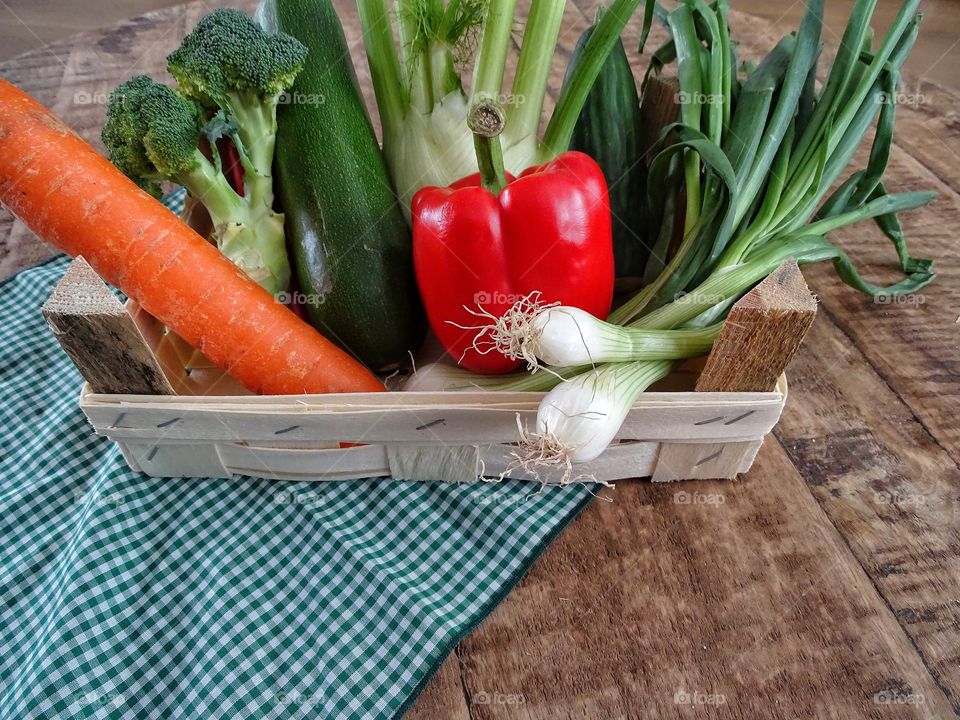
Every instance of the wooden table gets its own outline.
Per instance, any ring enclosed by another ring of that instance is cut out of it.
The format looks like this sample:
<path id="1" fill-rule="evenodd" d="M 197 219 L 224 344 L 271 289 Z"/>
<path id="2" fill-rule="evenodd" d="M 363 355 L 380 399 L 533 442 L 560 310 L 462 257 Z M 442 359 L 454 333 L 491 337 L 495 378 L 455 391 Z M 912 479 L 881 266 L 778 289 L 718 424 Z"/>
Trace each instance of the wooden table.
<path id="1" fill-rule="evenodd" d="M 750 473 L 735 482 L 699 482 L 658 487 L 644 481 L 620 483 L 609 502 L 595 501 L 554 544 L 511 595 L 448 659 L 408 716 L 426 720 L 508 718 L 943 718 L 960 715 L 960 295 L 957 235 L 960 220 L 960 95 L 930 84 L 920 84 L 911 104 L 901 106 L 888 183 L 892 190 L 933 188 L 942 194 L 934 206 L 904 218 L 917 255 L 936 258 L 940 278 L 920 295 L 892 305 L 879 304 L 842 286 L 828 266 L 807 267 L 804 274 L 822 301 L 819 318 L 789 372 L 791 393 L 786 412 Z M 165 56 L 212 3 L 200 2 L 157 12 L 50 46 L 0 65 L 0 75 L 25 88 L 91 140 L 97 141 L 108 90 L 137 71 L 161 76 Z M 0 276 L 49 256 L 51 250 L 6 215 L 0 218 Z M 874 277 L 891 278 L 894 253 L 877 232 L 866 226 L 838 233 L 836 238 Z M 593 1 L 569 3 L 552 86 L 555 92 L 571 47 L 593 13 Z M 732 22 L 748 55 L 764 52 L 776 39 L 767 23 L 734 12 Z M 369 74 L 361 57 L 358 22 L 349 0 L 339 2 L 362 84 L 369 89 Z M 630 26 L 626 40 L 634 47 L 638 27 Z"/>

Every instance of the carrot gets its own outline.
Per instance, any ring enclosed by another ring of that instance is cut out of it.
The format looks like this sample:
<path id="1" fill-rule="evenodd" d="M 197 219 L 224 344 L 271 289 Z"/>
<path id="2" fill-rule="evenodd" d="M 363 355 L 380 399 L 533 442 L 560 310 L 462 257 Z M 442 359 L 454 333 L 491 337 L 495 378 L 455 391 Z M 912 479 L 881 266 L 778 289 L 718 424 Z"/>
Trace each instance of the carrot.
<path id="1" fill-rule="evenodd" d="M 95 270 L 249 389 L 258 393 L 283 394 L 384 391 L 384 385 L 358 362 L 315 331 L 230 262 L 219 251 L 121 173 L 49 111 L 15 86 L 0 79 L 0 201 L 42 238 L 72 256 L 83 255 Z"/>

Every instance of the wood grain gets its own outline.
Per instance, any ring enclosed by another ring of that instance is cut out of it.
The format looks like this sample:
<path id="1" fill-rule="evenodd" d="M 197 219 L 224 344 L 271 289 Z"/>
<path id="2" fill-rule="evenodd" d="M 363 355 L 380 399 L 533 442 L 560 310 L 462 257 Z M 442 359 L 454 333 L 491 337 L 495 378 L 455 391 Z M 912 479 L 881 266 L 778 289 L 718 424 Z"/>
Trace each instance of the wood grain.
<path id="1" fill-rule="evenodd" d="M 773 443 L 762 453 L 753 472 L 737 483 L 696 482 L 663 486 L 632 484 L 619 486 L 612 503 L 596 502 L 554 545 L 506 602 L 462 644 L 467 692 L 522 694 L 526 703 L 519 709 L 505 705 L 476 708 L 475 718 L 753 718 L 944 718 L 952 711 L 892 613 L 878 598 L 870 578 L 851 559 L 845 540 L 835 530 L 782 450 Z M 883 703 L 888 688 L 904 703 Z"/>
<path id="2" fill-rule="evenodd" d="M 821 314 L 790 370 L 791 397 L 774 439 L 767 440 L 752 471 L 737 483 L 696 482 L 679 486 L 624 484 L 609 495 L 615 502 L 597 501 L 556 541 L 513 593 L 448 659 L 408 715 L 424 720 L 510 718 L 943 718 L 960 715 L 960 404 L 957 399 L 960 376 L 960 285 L 954 229 L 960 219 L 960 94 L 929 83 L 906 83 L 924 96 L 898 108 L 898 133 L 890 168 L 890 190 L 937 188 L 942 197 L 933 207 L 904 216 L 918 255 L 937 258 L 939 281 L 903 305 L 881 306 L 841 285 L 828 266 L 805 268 L 806 278 L 821 300 Z M 217 1 L 173 8 L 88 33 L 0 64 L 0 75 L 23 86 L 94 142 L 98 136 L 106 91 L 136 71 L 162 75 L 163 58 L 193 22 Z M 892 278 L 894 255 L 880 235 L 859 226 L 835 236 L 872 278 Z M 49 255 L 50 250 L 6 216 L 0 219 L 0 276 Z M 596 2 L 579 0 L 567 5 L 566 28 L 551 79 L 550 107 L 575 38 L 592 18 Z M 732 17 L 746 55 L 763 52 L 782 31 L 736 11 Z M 337 0 L 362 86 L 370 88 L 352 2 Z M 647 61 L 631 51 L 638 37 L 635 21 L 624 37 L 633 67 L 641 73 Z M 656 28 L 650 47 L 664 36 Z"/>
<path id="3" fill-rule="evenodd" d="M 174 392 L 159 362 L 125 307 L 82 256 L 74 260 L 41 309 L 46 322 L 93 392 L 169 395 Z"/>
<path id="4" fill-rule="evenodd" d="M 790 258 L 733 305 L 696 384 L 696 390 L 702 392 L 766 391 L 773 388 L 800 346 L 816 316 L 817 304 L 805 282 L 796 261 Z"/>
<path id="5" fill-rule="evenodd" d="M 852 340 L 828 316 L 821 314 L 791 369 L 791 399 L 775 433 L 813 493 L 920 652 L 932 674 L 951 700 L 954 712 L 960 711 L 960 641 L 960 606 L 957 589 L 960 585 L 960 471 L 952 457 L 942 448 L 912 410 L 852 345 Z"/>
<path id="6" fill-rule="evenodd" d="M 660 139 L 661 129 L 677 121 L 679 110 L 677 95 L 679 91 L 679 81 L 674 76 L 651 76 L 643 90 L 641 108 L 642 156 L 650 163 L 654 158 L 654 149 Z M 660 147 L 673 143 L 673 134 Z"/>
<path id="7" fill-rule="evenodd" d="M 960 5 L 954 0 L 924 0 L 921 6 L 924 19 L 921 25 L 919 39 L 905 65 L 905 71 L 909 77 L 929 80 L 946 85 L 956 86 L 958 82 L 958 64 L 960 60 L 960 45 L 957 41 L 956 29 L 960 21 Z M 771 22 L 778 32 L 784 34 L 798 27 L 805 9 L 805 3 L 737 3 L 733 6 Z M 827 44 L 835 46 L 839 44 L 843 28 L 856 0 L 827 0 L 824 9 L 824 39 Z M 878 0 L 875 16 L 875 27 L 883 29 L 889 27 L 903 3 L 899 0 Z"/>

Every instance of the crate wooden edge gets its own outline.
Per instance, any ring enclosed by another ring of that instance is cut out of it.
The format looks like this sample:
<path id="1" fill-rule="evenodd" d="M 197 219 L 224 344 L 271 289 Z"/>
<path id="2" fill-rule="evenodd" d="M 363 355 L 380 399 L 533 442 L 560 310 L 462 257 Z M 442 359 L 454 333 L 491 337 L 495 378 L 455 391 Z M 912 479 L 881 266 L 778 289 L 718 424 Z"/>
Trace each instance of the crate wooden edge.
<path id="1" fill-rule="evenodd" d="M 382 409 L 397 406 L 470 407 L 481 405 L 489 407 L 536 406 L 545 394 L 541 392 L 454 391 L 408 391 L 385 393 L 364 393 L 288 395 L 199 396 L 97 393 L 86 382 L 82 388 L 81 402 L 88 407 L 104 404 L 113 406 L 129 404 L 133 406 L 168 407 L 187 406 L 197 409 L 207 408 L 230 411 L 237 406 L 266 411 L 277 408 L 284 412 L 309 412 L 311 408 L 320 408 L 326 412 L 342 409 L 353 411 Z M 636 403 L 636 407 L 654 408 L 664 405 L 683 403 L 699 406 L 721 403 L 728 404 L 735 403 L 778 402 L 785 391 L 783 379 L 779 379 L 773 390 L 762 392 L 716 392 L 670 391 L 645 393 Z"/>
<path id="2" fill-rule="evenodd" d="M 357 480 L 390 475 L 403 480 L 440 480 L 464 482 L 492 476 L 554 483 L 565 479 L 560 471 L 525 472 L 514 463 L 517 448 L 511 443 L 517 439 L 516 408 L 498 408 L 488 442 L 476 441 L 481 432 L 474 426 L 467 437 L 436 436 L 432 442 L 389 442 L 391 411 L 403 412 L 403 404 L 391 403 L 373 416 L 389 438 L 353 448 L 341 448 L 336 445 L 351 417 L 370 418 L 369 411 L 327 411 L 325 404 L 339 408 L 339 399 L 320 395 L 305 411 L 291 396 L 289 406 L 299 408 L 295 414 L 275 414 L 275 422 L 290 424 L 312 417 L 327 431 L 295 442 L 275 435 L 270 446 L 236 434 L 230 420 L 251 415 L 251 428 L 264 428 L 257 403 L 233 403 L 226 407 L 214 407 L 200 413 L 206 428 L 224 432 L 199 432 L 193 426 L 171 436 L 170 418 L 160 413 L 175 411 L 181 418 L 191 402 L 178 403 L 174 408 L 146 397 L 100 395 L 91 404 L 89 387 L 85 386 L 79 400 L 96 432 L 117 441 L 130 467 L 157 477 L 228 477 L 248 475 L 278 480 Z M 636 477 L 652 477 L 655 482 L 697 477 L 730 478 L 748 470 L 767 432 L 776 422 L 789 394 L 786 377 L 781 375 L 775 390 L 768 393 L 665 393 L 653 402 L 639 401 L 624 426 L 629 430 L 632 418 L 645 416 L 650 424 L 669 428 L 670 403 L 700 411 L 701 422 L 690 425 L 687 432 L 658 438 L 623 436 L 596 461 L 576 467 L 573 476 L 607 482 Z M 760 431 L 718 438 L 714 427 L 735 428 L 710 419 L 724 417 L 734 419 L 761 410 L 774 411 Z M 459 408 L 470 417 L 485 414 L 477 405 Z M 416 412 L 451 409 L 415 403 Z M 429 393 L 435 399 L 456 407 L 446 393 Z M 524 410 L 528 421 L 535 419 L 534 407 Z M 139 424 L 140 435 L 125 426 Z"/>
<path id="3" fill-rule="evenodd" d="M 572 475 L 556 468 L 528 472 L 515 465 L 516 448 L 508 445 L 406 446 L 376 444 L 347 448 L 306 449 L 256 448 L 240 444 L 224 445 L 213 443 L 182 445 L 117 442 L 131 468 L 152 476 L 174 478 L 207 477 L 227 479 L 239 476 L 249 476 L 280 481 L 352 481 L 386 477 L 409 481 L 477 482 L 479 478 L 498 479 L 502 477 L 547 484 L 562 484 L 572 482 L 612 482 L 633 478 L 651 477 L 655 483 L 694 478 L 731 479 L 748 470 L 763 443 L 762 439 L 720 444 L 684 443 L 680 444 L 634 441 L 613 445 L 596 460 L 576 466 Z M 664 454 L 674 447 L 684 447 L 686 455 Z"/>
<path id="4" fill-rule="evenodd" d="M 326 405 L 321 396 L 309 405 L 301 405 L 296 397 L 289 397 L 286 404 L 276 404 L 267 413 L 256 403 L 211 404 L 202 402 L 154 403 L 148 397 L 136 402 L 129 398 L 102 396 L 92 403 L 86 386 L 80 397 L 80 405 L 97 433 L 121 442 L 188 445 L 197 441 L 229 443 L 238 442 L 261 446 L 298 446 L 308 450 L 343 442 L 416 446 L 506 444 L 518 440 L 518 426 L 534 427 L 540 395 L 531 403 L 506 405 L 496 402 L 496 393 L 487 393 L 482 399 L 488 402 L 456 403 L 449 393 L 431 393 L 434 403 L 400 403 L 406 393 L 395 393 L 396 401 L 371 408 L 360 404 L 344 408 L 333 398 Z M 616 438 L 621 441 L 736 442 L 761 438 L 776 425 L 787 399 L 786 377 L 781 377 L 775 390 L 768 393 L 718 393 L 706 399 L 702 393 L 663 393 L 667 398 L 642 398 L 628 415 Z"/>

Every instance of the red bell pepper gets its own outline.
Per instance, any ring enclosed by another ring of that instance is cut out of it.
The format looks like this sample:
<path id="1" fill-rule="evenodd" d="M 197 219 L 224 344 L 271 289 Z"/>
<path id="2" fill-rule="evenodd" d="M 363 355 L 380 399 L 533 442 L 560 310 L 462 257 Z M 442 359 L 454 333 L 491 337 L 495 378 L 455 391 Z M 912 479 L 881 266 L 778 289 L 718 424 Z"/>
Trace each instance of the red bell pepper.
<path id="1" fill-rule="evenodd" d="M 450 355 L 464 367 L 480 373 L 503 373 L 515 369 L 520 364 L 495 351 L 480 353 L 474 346 L 479 330 L 486 322 L 470 311 L 482 311 L 499 318 L 517 301 L 539 291 L 540 301 L 578 307 L 602 319 L 610 312 L 614 286 L 614 262 L 608 193 L 603 173 L 594 160 L 580 152 L 565 152 L 543 165 L 526 169 L 516 178 L 502 174 L 499 187 L 474 174 L 446 188 L 426 187 L 417 192 L 412 201 L 414 263 L 419 288 L 432 329 Z M 485 347 L 482 337 L 477 344 Z"/>

